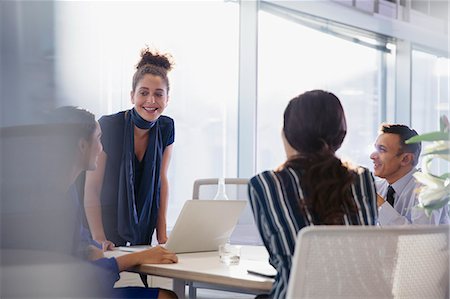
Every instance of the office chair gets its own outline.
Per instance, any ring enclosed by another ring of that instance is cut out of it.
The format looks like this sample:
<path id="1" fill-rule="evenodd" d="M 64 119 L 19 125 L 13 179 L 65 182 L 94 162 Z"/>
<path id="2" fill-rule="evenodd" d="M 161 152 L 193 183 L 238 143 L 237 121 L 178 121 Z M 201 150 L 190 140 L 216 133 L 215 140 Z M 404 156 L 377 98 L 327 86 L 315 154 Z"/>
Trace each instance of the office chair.
<path id="1" fill-rule="evenodd" d="M 298 234 L 295 252 L 292 265 L 286 298 L 448 298 L 449 293 L 449 225 L 439 226 L 364 227 L 328 226 L 317 226 L 304 228 Z"/>
<path id="2" fill-rule="evenodd" d="M 217 191 L 218 178 L 211 178 L 207 179 L 198 179 L 194 181 L 193 190 L 193 199 L 213 199 Z M 230 200 L 231 199 L 248 199 L 247 189 L 248 179 L 242 178 L 225 178 L 226 192 Z"/>

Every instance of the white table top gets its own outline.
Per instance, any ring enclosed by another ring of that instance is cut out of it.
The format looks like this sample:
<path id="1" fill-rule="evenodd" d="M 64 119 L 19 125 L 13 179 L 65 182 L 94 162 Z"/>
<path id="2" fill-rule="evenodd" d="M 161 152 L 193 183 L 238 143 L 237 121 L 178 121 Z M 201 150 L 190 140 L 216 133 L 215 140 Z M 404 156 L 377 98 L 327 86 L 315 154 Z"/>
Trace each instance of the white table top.
<path id="1" fill-rule="evenodd" d="M 130 270 L 134 272 L 183 280 L 193 282 L 201 282 L 245 289 L 255 291 L 268 292 L 271 288 L 273 283 L 273 279 L 246 273 L 248 269 L 256 269 L 268 273 L 274 272 L 274 270 L 268 262 L 268 255 L 266 249 L 262 246 L 242 246 L 241 253 L 241 259 L 239 265 L 233 265 L 229 266 L 220 262 L 218 252 L 189 253 L 177 255 L 179 260 L 178 264 L 148 264 L 142 265 Z M 109 257 L 122 255 L 128 253 L 116 250 L 105 254 Z"/>

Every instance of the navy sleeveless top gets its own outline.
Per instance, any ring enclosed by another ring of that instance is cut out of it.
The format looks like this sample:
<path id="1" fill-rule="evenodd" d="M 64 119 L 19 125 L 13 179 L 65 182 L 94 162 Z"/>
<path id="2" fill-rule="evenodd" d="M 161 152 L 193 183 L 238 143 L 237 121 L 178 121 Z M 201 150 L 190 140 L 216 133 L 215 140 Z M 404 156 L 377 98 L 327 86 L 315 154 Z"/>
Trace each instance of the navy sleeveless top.
<path id="1" fill-rule="evenodd" d="M 123 158 L 124 133 L 125 123 L 125 110 L 116 114 L 101 117 L 99 121 L 102 131 L 102 141 L 103 149 L 107 156 L 104 178 L 101 193 L 102 219 L 106 238 L 111 241 L 117 246 L 124 245 L 130 241 L 133 245 L 144 244 L 149 244 L 156 225 L 159 205 L 160 191 L 160 171 L 162 155 L 166 147 L 174 142 L 174 121 L 169 117 L 161 115 L 148 133 L 155 138 L 149 138 L 149 142 L 146 153 L 151 149 L 160 154 L 151 155 L 153 158 L 151 163 L 147 163 L 142 167 L 150 167 L 155 170 L 150 172 L 150 177 L 146 178 L 146 182 L 141 181 L 141 169 L 134 169 L 134 174 L 139 184 L 150 184 L 149 194 L 142 194 L 136 193 L 136 205 L 138 206 L 139 214 L 143 213 L 142 208 L 147 207 L 151 211 L 143 211 L 149 214 L 151 219 L 145 219 L 144 227 L 140 226 L 139 228 L 144 235 L 138 241 L 134 240 L 130 240 L 130 236 L 126 236 L 120 232 L 119 223 L 126 223 L 129 219 L 118 219 L 123 216 L 123 212 L 118 210 L 119 205 L 118 200 L 121 163 Z M 138 187 L 135 180 L 134 188 Z M 134 227 L 128 229 L 135 230 L 138 228 Z"/>

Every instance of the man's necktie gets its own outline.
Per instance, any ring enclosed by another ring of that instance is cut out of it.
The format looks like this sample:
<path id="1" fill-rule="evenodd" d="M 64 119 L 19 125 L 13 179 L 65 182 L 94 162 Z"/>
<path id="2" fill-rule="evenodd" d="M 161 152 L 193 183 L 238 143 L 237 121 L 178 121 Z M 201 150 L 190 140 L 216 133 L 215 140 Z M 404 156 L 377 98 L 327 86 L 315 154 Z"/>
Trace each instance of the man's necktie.
<path id="1" fill-rule="evenodd" d="M 395 191 L 391 185 L 389 185 L 387 193 L 386 200 L 392 205 L 390 206 L 394 206 L 394 197 Z"/>

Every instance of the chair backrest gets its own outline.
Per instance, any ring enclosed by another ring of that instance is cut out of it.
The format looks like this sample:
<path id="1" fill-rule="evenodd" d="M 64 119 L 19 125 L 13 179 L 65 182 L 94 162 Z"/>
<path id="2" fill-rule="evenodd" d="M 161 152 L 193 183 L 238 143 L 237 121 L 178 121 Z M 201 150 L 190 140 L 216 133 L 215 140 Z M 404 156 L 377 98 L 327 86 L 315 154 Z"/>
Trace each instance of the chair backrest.
<path id="1" fill-rule="evenodd" d="M 74 138 L 69 133 L 72 127 L 58 124 L 34 124 L 0 128 L 0 198 L 0 234 L 2 239 L 0 247 L 11 249 L 27 249 L 69 252 L 73 251 L 73 233 L 76 228 L 76 215 L 74 211 L 74 204 L 68 199 L 66 181 L 73 166 L 71 157 L 72 151 L 68 151 L 71 147 L 68 141 Z"/>
<path id="2" fill-rule="evenodd" d="M 251 208 L 249 204 L 247 204 L 239 219 L 238 223 L 230 239 L 231 243 L 235 243 L 253 245 L 262 245 L 262 242 L 256 226 Z M 243 200 L 248 200 L 248 179 L 244 178 L 225 178 L 225 190 L 227 195 L 230 200 L 236 199 Z M 209 178 L 207 179 L 198 179 L 194 181 L 193 190 L 193 199 L 213 199 L 217 191 L 218 183 L 219 178 Z"/>
<path id="3" fill-rule="evenodd" d="M 287 294 L 287 298 L 449 298 L 449 225 L 438 226 L 366 227 L 322 226 L 307 227 L 299 232 L 292 264 Z"/>
<path id="4" fill-rule="evenodd" d="M 212 199 L 216 193 L 217 189 L 218 182 L 218 178 L 210 178 L 206 179 L 199 179 L 194 181 L 193 194 L 193 199 Z M 247 189 L 248 179 L 242 178 L 225 178 L 226 193 L 230 199 L 244 199 L 248 198 Z"/>

